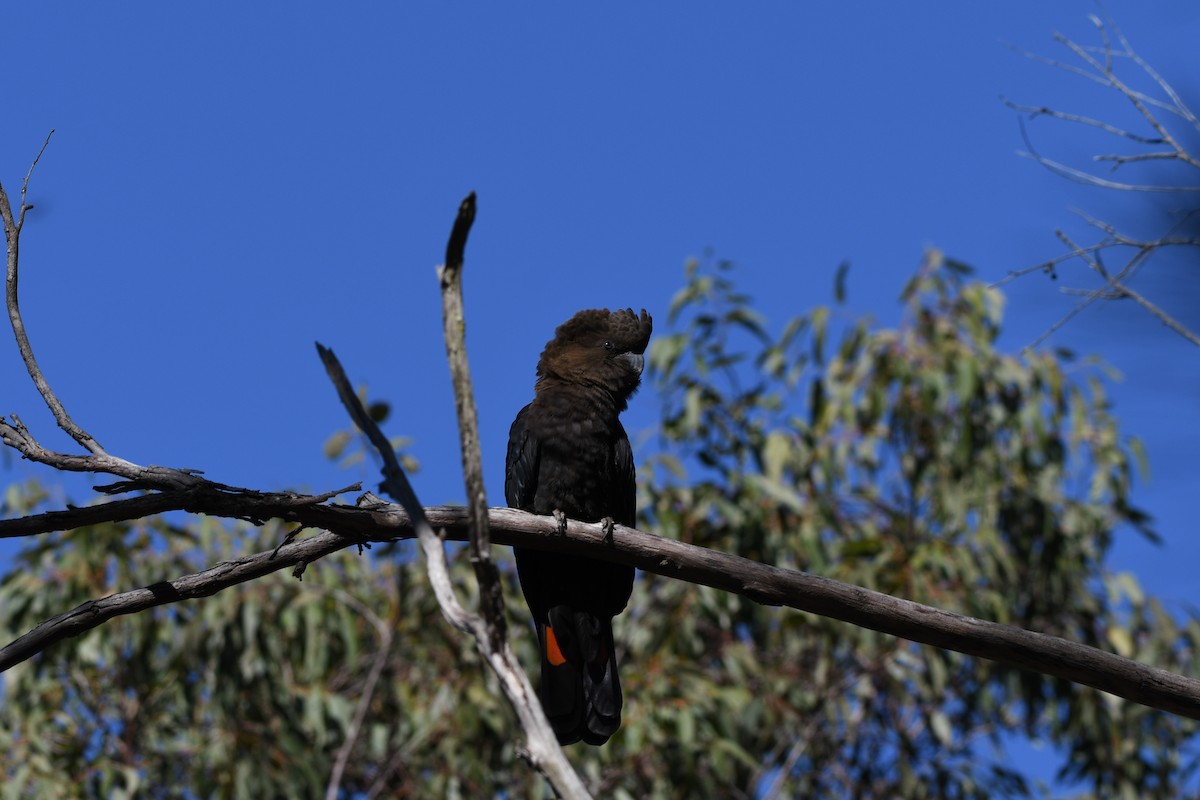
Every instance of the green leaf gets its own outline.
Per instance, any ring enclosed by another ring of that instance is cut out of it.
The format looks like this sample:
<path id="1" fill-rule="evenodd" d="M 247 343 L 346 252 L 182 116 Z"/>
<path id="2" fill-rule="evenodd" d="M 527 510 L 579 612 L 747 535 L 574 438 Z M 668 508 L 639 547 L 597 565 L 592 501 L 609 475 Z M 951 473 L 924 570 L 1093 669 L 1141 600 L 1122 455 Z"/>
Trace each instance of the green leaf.
<path id="1" fill-rule="evenodd" d="M 840 305 L 845 303 L 847 297 L 846 286 L 846 281 L 850 265 L 850 261 L 842 261 L 839 265 L 835 273 L 834 290 L 835 301 Z"/>

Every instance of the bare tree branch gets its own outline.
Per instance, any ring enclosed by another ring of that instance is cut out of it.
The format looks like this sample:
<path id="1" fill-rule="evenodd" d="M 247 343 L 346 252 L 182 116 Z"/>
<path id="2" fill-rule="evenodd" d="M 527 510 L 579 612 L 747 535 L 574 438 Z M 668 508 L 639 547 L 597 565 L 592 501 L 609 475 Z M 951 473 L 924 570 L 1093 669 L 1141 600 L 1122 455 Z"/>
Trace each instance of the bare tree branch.
<path id="1" fill-rule="evenodd" d="M 1184 102 L 1172 85 L 1168 82 L 1148 63 L 1138 54 L 1134 50 L 1121 30 L 1110 20 L 1110 24 L 1124 50 L 1123 55 L 1127 57 L 1155 82 L 1171 102 L 1163 104 L 1164 109 L 1178 116 L 1200 131 L 1200 119 Z M 1094 23 L 1100 25 L 1099 21 L 1093 16 Z"/>
<path id="2" fill-rule="evenodd" d="M 1097 243 L 1085 246 L 1078 244 L 1062 230 L 1056 231 L 1056 236 L 1069 248 L 1066 254 L 1032 268 L 1012 273 L 995 285 L 1000 285 L 1034 270 L 1051 271 L 1058 263 L 1078 258 L 1105 281 L 1105 286 L 1088 290 L 1064 287 L 1062 293 L 1083 296 L 1081 301 L 1031 343 L 1031 347 L 1037 346 L 1096 300 L 1131 299 L 1166 326 L 1192 344 L 1200 347 L 1200 336 L 1129 285 L 1128 281 L 1147 261 L 1152 254 L 1162 248 L 1179 246 L 1200 247 L 1200 239 L 1188 238 L 1173 238 L 1169 234 L 1156 241 L 1139 241 L 1118 232 L 1112 225 L 1078 212 L 1090 225 L 1105 232 L 1107 237 Z M 1100 256 L 1110 249 L 1133 248 L 1134 253 L 1114 276 L 1103 264 Z"/>
<path id="3" fill-rule="evenodd" d="M 1093 118 L 1040 107 L 1020 105 L 1003 98 L 1005 104 L 1017 111 L 1029 113 L 1031 117 L 1044 116 L 1097 128 L 1121 138 L 1141 144 L 1165 145 L 1167 149 L 1153 154 L 1097 156 L 1094 160 L 1113 161 L 1118 164 L 1153 159 L 1174 159 L 1194 168 L 1200 168 L 1200 160 L 1186 149 L 1156 115 L 1155 109 L 1171 113 L 1200 128 L 1200 123 L 1172 87 L 1133 51 L 1125 37 L 1111 20 L 1106 23 L 1095 15 L 1089 15 L 1103 43 L 1101 48 L 1087 48 L 1058 33 L 1054 38 L 1078 57 L 1087 67 L 1080 68 L 1023 53 L 1028 56 L 1094 81 L 1121 94 L 1134 106 L 1142 120 L 1154 131 L 1154 136 L 1144 136 Z M 1129 191 L 1177 192 L 1198 192 L 1200 186 L 1139 185 L 1110 181 L 1041 156 L 1031 145 L 1022 124 L 1022 133 L 1029 151 L 1021 154 L 1033 159 L 1060 175 L 1088 184 Z M 1158 100 L 1134 89 L 1118 75 L 1114 65 L 1117 58 L 1129 60 L 1155 81 L 1168 97 L 1168 101 Z M 1125 50 L 1115 53 L 1107 32 L 1111 28 Z M 1103 53 L 1103 61 L 1094 57 L 1093 52 Z"/>
<path id="4" fill-rule="evenodd" d="M 475 196 L 472 192 L 461 204 L 448 242 L 446 263 L 438 272 L 442 286 L 446 346 L 456 393 L 465 479 L 469 498 L 468 514 L 473 565 L 480 586 L 481 616 L 467 612 L 454 593 L 441 539 L 434 533 L 388 441 L 363 408 L 332 351 L 317 345 L 326 369 L 352 419 L 374 445 L 384 461 L 382 489 L 399 500 L 413 523 L 426 560 L 427 571 L 443 614 L 452 625 L 472 635 L 479 650 L 500 681 L 526 735 L 526 760 L 546 777 L 560 798 L 586 798 L 590 796 L 561 749 L 525 672 L 508 645 L 502 592 L 498 573 L 490 557 L 486 506 L 474 405 L 463 337 L 464 322 L 461 291 L 461 271 L 466 240 L 475 215 Z"/>
<path id="5" fill-rule="evenodd" d="M 1108 163 L 1111 171 L 1128 165 L 1174 161 L 1200 170 L 1200 157 L 1188 150 L 1160 118 L 1162 113 L 1169 113 L 1200 131 L 1200 121 L 1170 84 L 1135 52 L 1122 32 L 1111 20 L 1105 21 L 1094 15 L 1089 15 L 1102 43 L 1098 46 L 1083 46 L 1058 33 L 1054 38 L 1083 63 L 1083 67 L 1063 63 L 1021 51 L 1023 55 L 1093 81 L 1125 97 L 1152 133 L 1142 134 L 1092 117 L 1039 106 L 1020 105 L 1002 97 L 1002 101 L 1010 108 L 1033 119 L 1041 116 L 1094 128 L 1126 141 L 1156 149 L 1135 153 L 1104 153 L 1091 156 L 1094 163 Z M 1160 248 L 1177 246 L 1200 247 L 1200 240 L 1193 237 L 1173 237 L 1173 233 L 1192 215 L 1188 214 L 1156 241 L 1139 241 L 1118 232 L 1115 227 L 1083 215 L 1088 224 L 1104 233 L 1102 240 L 1085 246 L 1073 241 L 1061 230 L 1056 233 L 1068 248 L 1065 254 L 1032 267 L 1013 271 L 996 286 L 1037 270 L 1056 278 L 1056 266 L 1077 259 L 1086 264 L 1103 282 L 1100 287 L 1088 290 L 1064 289 L 1064 293 L 1081 296 L 1078 303 L 1031 344 L 1036 346 L 1097 300 L 1131 300 L 1193 345 L 1200 346 L 1200 336 L 1142 293 L 1129 286 L 1129 280 Z M 1031 142 L 1023 119 L 1019 125 L 1026 149 L 1018 155 L 1030 158 L 1058 175 L 1083 184 L 1120 191 L 1190 194 L 1200 193 L 1200 186 L 1111 180 L 1084 169 L 1072 167 L 1040 154 Z M 1165 101 L 1135 89 L 1117 73 L 1120 64 L 1136 66 L 1166 97 Z M 1125 249 L 1133 251 L 1122 268 L 1114 273 L 1104 266 L 1103 254 Z M 1114 48 L 1114 37 L 1120 49 Z"/>
<path id="6" fill-rule="evenodd" d="M 556 519 L 507 508 L 491 508 L 487 514 L 496 543 L 578 554 L 632 565 L 646 571 L 739 594 L 764 605 L 786 606 L 922 643 L 1081 683 L 1145 705 L 1200 720 L 1200 680 L 1176 674 L 1068 640 L 957 614 L 818 576 L 769 565 L 630 528 L 618 527 L 612 544 L 608 544 L 602 525 L 571 521 L 560 537 Z M 290 511 L 290 518 L 311 518 L 313 528 L 327 522 L 341 530 L 358 532 L 354 539 L 329 531 L 282 546 L 275 557 L 267 550 L 190 575 L 89 602 L 49 620 L 0 650 L 0 672 L 65 638 L 78 635 L 114 617 L 186 599 L 208 596 L 233 585 L 303 562 L 308 563 L 360 541 L 390 541 L 414 536 L 412 522 L 400 507 L 364 500 L 364 507 L 304 506 Z M 467 541 L 469 518 L 463 507 L 445 506 L 424 509 L 429 524 L 445 531 L 448 539 Z"/>
<path id="7" fill-rule="evenodd" d="M 126 478 L 125 482 L 97 488 L 110 494 L 144 488 L 167 489 L 184 489 L 196 487 L 204 483 L 193 471 L 150 466 L 144 467 L 106 453 L 99 443 L 74 422 L 48 384 L 34 356 L 19 308 L 19 255 L 20 235 L 27 211 L 34 207 L 27 202 L 28 185 L 34 170 L 55 131 L 51 130 L 25 176 L 22 186 L 20 211 L 15 219 L 7 193 L 0 183 L 0 219 L 3 223 L 6 242 L 6 306 L 12 329 L 28 373 L 59 426 L 91 454 L 87 456 L 69 455 L 48 451 L 37 442 L 19 418 L 13 415 L 11 424 L 0 415 L 0 441 L 21 452 L 25 458 L 63 470 L 104 473 Z M 235 491 L 241 490 L 209 483 L 213 487 Z"/>
<path id="8" fill-rule="evenodd" d="M 442 541 L 433 530 L 386 438 L 366 412 L 332 352 L 318 344 L 318 350 L 339 396 L 353 420 L 377 449 L 384 462 L 382 490 L 400 500 L 413 525 L 426 560 L 427 572 L 443 615 L 451 625 L 472 635 L 478 649 L 499 679 L 525 733 L 528 750 L 524 755 L 531 765 L 545 776 L 560 798 L 586 798 L 590 796 L 560 747 L 526 674 L 505 639 L 496 640 L 484 618 L 466 611 L 454 592 Z"/>
<path id="9" fill-rule="evenodd" d="M 1103 251 L 1119 248 L 1131 248 L 1137 251 L 1146 251 L 1146 256 L 1157 249 L 1180 247 L 1200 247 L 1200 237 L 1171 237 L 1170 232 L 1155 240 L 1138 239 L 1122 233 L 1109 223 L 1096 219 L 1077 209 L 1071 209 L 1090 225 L 1104 232 L 1107 236 L 1089 245 L 1072 245 L 1065 253 L 1032 266 L 1010 271 L 1005 277 L 994 282 L 992 286 L 1001 287 L 1017 279 L 1036 272 L 1052 275 L 1056 275 L 1056 267 L 1076 259 L 1084 260 L 1091 267 L 1092 258 Z M 1064 239 L 1061 229 L 1056 232 L 1057 238 Z M 1063 290 L 1067 293 L 1079 293 L 1072 290 Z"/>
<path id="10" fill-rule="evenodd" d="M 379 640 L 376 651 L 353 718 L 347 730 L 346 737 L 336 756 L 325 796 L 327 800 L 337 800 L 339 789 L 344 771 L 359 735 L 377 683 L 390 654 L 394 637 L 393 625 L 383 620 L 367 606 L 343 591 L 338 590 L 334 592 L 340 601 L 355 608 L 374 627 Z"/>
<path id="11" fill-rule="evenodd" d="M 14 538 L 75 529 L 106 523 L 135 520 L 170 511 L 180 510 L 242 520 L 258 525 L 271 518 L 300 522 L 291 516 L 299 509 L 309 509 L 302 516 L 308 518 L 315 513 L 322 519 L 322 524 L 302 524 L 306 527 L 317 527 L 344 531 L 353 538 L 352 521 L 338 522 L 340 510 L 353 511 L 350 507 L 320 505 L 339 495 L 361 490 L 361 484 L 356 483 L 344 488 L 316 495 L 308 495 L 289 492 L 258 492 L 251 490 L 228 491 L 217 484 L 205 483 L 189 489 L 156 493 L 59 511 L 53 511 L 0 521 L 0 538 Z"/>
<path id="12" fill-rule="evenodd" d="M 1179 243 L 1194 247 L 1198 242 L 1187 239 L 1172 239 L 1166 236 L 1155 242 L 1139 243 L 1119 233 L 1110 225 L 1079 212 L 1091 226 L 1106 232 L 1109 237 L 1101 242 L 1110 246 L 1094 248 L 1092 253 L 1081 256 L 1091 269 L 1109 283 L 1111 290 L 1104 295 L 1116 299 L 1126 297 L 1137 300 L 1145 309 L 1181 334 L 1197 343 L 1192 334 L 1180 326 L 1162 309 L 1150 303 L 1128 285 L 1129 280 L 1147 263 L 1151 255 L 1159 249 Z M 1113 247 L 1131 247 L 1135 251 L 1117 273 L 1113 274 L 1103 263 L 1103 256 Z M 1083 248 L 1064 233 L 1059 231 L 1059 237 L 1072 251 L 1083 252 Z"/>
<path id="13" fill-rule="evenodd" d="M 33 207 L 26 202 L 28 185 L 33 171 L 55 131 L 51 130 L 23 181 L 19 214 L 15 221 L 7 194 L 0 184 L 0 217 L 3 221 L 7 246 L 6 287 L 6 304 L 11 325 L 21 354 L 31 378 L 61 428 L 80 444 L 94 454 L 103 455 L 104 451 L 99 443 L 74 423 L 51 389 L 35 359 L 19 309 L 18 298 L 18 272 L 19 238 L 26 212 Z"/>
<path id="14" fill-rule="evenodd" d="M 497 674 L 526 734 L 528 752 L 526 756 L 550 781 L 561 797 L 587 797 L 588 793 L 566 757 L 527 676 L 512 652 L 508 641 L 504 599 L 499 573 L 491 558 L 488 514 L 475 403 L 465 344 L 465 314 L 463 304 L 462 284 L 465 244 L 476 213 L 476 194 L 472 192 L 461 202 L 447 245 L 445 262 L 437 271 L 443 303 L 444 339 L 455 395 L 470 532 L 471 560 L 479 588 L 480 624 L 473 630 L 478 646 Z"/>
<path id="15" fill-rule="evenodd" d="M 104 453 L 88 455 L 66 454 L 48 450 L 38 443 L 15 414 L 11 423 L 0 415 L 0 441 L 21 453 L 24 458 L 63 471 L 107 474 L 128 479 L 111 485 L 94 487 L 108 495 L 141 489 L 184 490 L 205 484 L 231 491 L 240 491 L 235 487 L 215 484 L 199 477 L 200 471 L 156 466 L 144 466 Z"/>
<path id="16" fill-rule="evenodd" d="M 472 192 L 461 202 L 447 245 L 445 264 L 437 270 L 443 302 L 444 339 L 454 387 L 470 530 L 471 559 L 478 586 L 484 641 L 476 631 L 477 644 L 497 673 L 526 734 L 527 757 L 550 781 L 561 797 L 580 798 L 589 796 L 581 780 L 567 759 L 527 675 L 513 654 L 508 641 L 503 592 L 499 573 L 491 558 L 489 522 L 476 410 L 465 342 L 466 327 L 462 288 L 465 244 L 476 214 L 476 194 Z"/>
<path id="17" fill-rule="evenodd" d="M 1031 120 L 1041 116 L 1046 116 L 1056 119 L 1098 128 L 1119 137 L 1143 144 L 1164 144 L 1163 139 L 1156 137 L 1147 137 L 1139 135 L 1097 119 L 1064 112 L 1045 106 L 1031 106 L 1018 104 L 1005 97 L 1001 97 L 1001 101 L 1009 108 L 1020 113 L 1028 115 Z"/>
<path id="18" fill-rule="evenodd" d="M 486 500 L 475 403 L 465 344 L 465 317 L 462 292 L 462 272 L 465 244 L 476 213 L 476 196 L 472 191 L 461 203 L 448 241 L 445 264 L 437 270 L 443 305 L 444 339 L 453 382 L 460 437 L 462 466 L 467 496 L 467 507 L 472 519 L 471 558 L 480 592 L 480 607 L 493 650 L 503 650 L 507 627 L 502 589 L 498 573 L 491 559 Z"/>
<path id="19" fill-rule="evenodd" d="M 1200 192 L 1200 186 L 1177 186 L 1157 184 L 1135 184 L 1107 179 L 1066 165 L 1042 155 L 1035 149 L 1028 135 L 1023 121 L 1019 121 L 1022 136 L 1027 150 L 1017 152 L 1020 156 L 1030 158 L 1056 174 L 1078 183 L 1103 188 L 1135 192 L 1176 193 L 1193 193 Z M 1181 161 L 1179 154 L 1172 152 L 1166 156 Z"/>
<path id="20" fill-rule="evenodd" d="M 1076 305 L 1027 345 L 1031 348 L 1036 348 L 1097 300 L 1104 299 L 1102 295 L 1090 291 L 1086 298 Z"/>
<path id="21" fill-rule="evenodd" d="M 1194 167 L 1200 167 L 1200 163 L 1187 152 L 1154 114 L 1140 94 L 1134 90 L 1118 77 L 1113 67 L 1113 53 L 1104 21 L 1094 14 L 1089 16 L 1102 38 L 1105 61 L 1103 66 L 1087 55 L 1086 51 L 1070 40 L 1060 35 L 1056 37 L 1092 65 L 1095 70 L 1106 78 L 1110 86 L 1125 96 L 1135 107 L 1148 124 L 1156 131 L 1163 142 L 1168 145 L 1180 160 Z M 1185 119 L 1191 118 L 1191 113 L 1182 103 L 1178 95 L 1168 85 L 1167 92 L 1175 109 L 1175 113 Z M 1109 24 L 1116 33 L 1125 47 L 1124 56 L 1132 56 L 1133 52 L 1123 34 L 1110 19 Z M 1161 88 L 1167 84 L 1150 70 L 1151 75 L 1157 79 Z M 1145 70 L 1147 65 L 1138 58 L 1135 62 Z"/>

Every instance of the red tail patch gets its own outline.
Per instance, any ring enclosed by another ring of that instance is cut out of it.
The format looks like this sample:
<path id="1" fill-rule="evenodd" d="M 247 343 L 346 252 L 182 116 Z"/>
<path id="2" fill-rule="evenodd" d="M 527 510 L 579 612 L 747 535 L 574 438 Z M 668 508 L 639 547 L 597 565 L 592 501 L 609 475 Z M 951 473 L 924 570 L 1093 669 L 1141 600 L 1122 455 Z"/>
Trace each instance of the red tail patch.
<path id="1" fill-rule="evenodd" d="M 559 666 L 567 662 L 559 647 L 556 637 L 552 628 L 547 624 L 546 631 L 546 656 L 549 662 L 553 666 Z"/>

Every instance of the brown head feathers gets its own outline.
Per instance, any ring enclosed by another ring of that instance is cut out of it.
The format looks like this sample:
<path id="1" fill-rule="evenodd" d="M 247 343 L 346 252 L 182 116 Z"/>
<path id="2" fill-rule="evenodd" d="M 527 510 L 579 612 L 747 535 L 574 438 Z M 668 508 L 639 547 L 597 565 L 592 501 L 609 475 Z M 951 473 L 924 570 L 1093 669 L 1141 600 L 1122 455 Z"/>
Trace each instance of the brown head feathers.
<path id="1" fill-rule="evenodd" d="M 545 347 L 538 364 L 538 391 L 553 383 L 604 388 L 622 403 L 637 388 L 645 351 L 652 331 L 652 318 L 643 308 L 639 314 L 628 308 L 619 310 L 597 309 L 582 310 L 556 329 L 555 336 Z"/>

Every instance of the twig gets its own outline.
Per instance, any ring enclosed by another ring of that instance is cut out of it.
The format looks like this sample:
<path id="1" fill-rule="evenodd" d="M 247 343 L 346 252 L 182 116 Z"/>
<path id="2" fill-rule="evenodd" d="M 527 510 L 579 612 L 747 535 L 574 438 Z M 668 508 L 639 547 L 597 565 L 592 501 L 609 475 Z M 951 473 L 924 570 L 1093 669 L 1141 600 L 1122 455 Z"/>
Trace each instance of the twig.
<path id="1" fill-rule="evenodd" d="M 327 800 L 337 800 L 342 777 L 347 763 L 358 738 L 378 680 L 390 654 L 394 636 L 392 625 L 384 621 L 369 608 L 344 592 L 335 592 L 342 601 L 355 607 L 373 626 L 379 639 L 377 649 L 353 718 L 347 730 L 345 740 L 337 753 L 325 796 Z"/>
<path id="2" fill-rule="evenodd" d="M 1111 224 L 1095 218 L 1078 209 L 1072 209 L 1073 213 L 1077 214 L 1089 225 L 1107 234 L 1100 241 L 1087 245 L 1073 245 L 1065 253 L 1032 266 L 1010 271 L 1006 276 L 992 283 L 992 287 L 999 288 L 1018 278 L 1037 272 L 1049 273 L 1062 264 L 1078 258 L 1090 264 L 1092 258 L 1103 251 L 1120 247 L 1132 248 L 1136 251 L 1135 258 L 1144 253 L 1148 256 L 1154 250 L 1169 247 L 1200 247 L 1200 237 L 1172 237 L 1171 232 L 1188 220 L 1182 220 L 1174 226 L 1163 236 L 1155 240 L 1136 239 L 1119 231 Z M 1062 289 L 1065 294 L 1088 294 L 1092 290 L 1080 290 Z M 1062 230 L 1055 232 L 1061 240 Z"/>
<path id="3" fill-rule="evenodd" d="M 1112 88 L 1104 76 L 1092 73 L 1079 67 L 1052 59 L 1015 46 L 1009 43 L 1005 43 L 1008 47 L 1024 57 L 1086 79 L 1106 87 Z M 1147 105 L 1182 116 L 1180 110 L 1165 102 L 1139 92 L 1133 93 Z"/>
<path id="4" fill-rule="evenodd" d="M 26 458 L 64 470 L 104 473 L 127 478 L 128 482 L 108 487 L 109 492 L 127 491 L 141 488 L 188 489 L 206 483 L 190 471 L 158 467 L 144 467 L 106 453 L 97 441 L 75 424 L 51 389 L 36 361 L 19 309 L 19 243 L 26 212 L 34 207 L 27 200 L 28 187 L 34 170 L 54 133 L 52 129 L 24 177 L 21 192 L 21 206 L 15 219 L 7 193 L 0 183 L 0 220 L 3 224 L 6 242 L 6 306 L 12 329 L 28 373 L 61 428 L 92 455 L 82 456 L 57 453 L 42 448 L 14 413 L 11 424 L 0 416 L 0 441 L 18 450 Z"/>
<path id="5" fill-rule="evenodd" d="M 1155 82 L 1171 101 L 1170 105 L 1164 104 L 1166 109 L 1176 114 L 1200 130 L 1200 119 L 1193 113 L 1170 83 L 1165 80 L 1153 67 L 1134 51 L 1121 30 L 1110 20 L 1110 24 L 1120 42 L 1125 49 L 1125 54 Z"/>
<path id="6" fill-rule="evenodd" d="M 1107 284 L 1106 288 L 1085 292 L 1086 298 L 1073 312 L 1035 342 L 1035 346 L 1070 317 L 1097 299 L 1108 300 L 1126 298 L 1131 299 L 1163 324 L 1192 344 L 1200 347 L 1200 337 L 1173 317 L 1162 308 L 1128 285 L 1129 278 L 1144 265 L 1151 254 L 1160 247 L 1180 244 L 1194 246 L 1198 243 L 1192 239 L 1172 239 L 1168 236 L 1156 242 L 1140 242 L 1120 234 L 1111 225 L 1079 212 L 1088 223 L 1107 233 L 1111 238 L 1097 246 L 1081 247 L 1060 230 L 1057 235 L 1069 247 L 1071 256 L 1083 259 Z M 1112 275 L 1102 264 L 1098 254 L 1108 246 L 1124 246 L 1136 248 L 1136 252 L 1116 275 Z M 1075 295 L 1081 292 L 1069 291 Z"/>
<path id="7" fill-rule="evenodd" d="M 1155 135 L 1142 135 L 1093 118 L 1043 107 L 1023 106 L 1001 98 L 1008 107 L 1033 117 L 1043 116 L 1092 127 L 1141 145 L 1166 148 L 1141 153 L 1093 155 L 1093 162 L 1111 164 L 1112 171 L 1126 165 L 1151 162 L 1176 161 L 1200 169 L 1200 158 L 1188 151 L 1163 123 L 1156 111 L 1170 112 L 1200 130 L 1200 119 L 1187 107 L 1172 86 L 1135 52 L 1121 30 L 1112 21 L 1089 15 L 1101 41 L 1101 46 L 1083 46 L 1058 33 L 1054 37 L 1084 63 L 1084 68 L 1068 65 L 1021 51 L 1023 55 L 1099 83 L 1125 96 Z M 1083 296 L 1081 301 L 1032 343 L 1037 345 L 1096 300 L 1131 299 L 1158 320 L 1191 343 L 1200 346 L 1200 337 L 1144 295 L 1129 287 L 1128 280 L 1147 263 L 1150 256 L 1163 246 L 1200 246 L 1200 240 L 1193 237 L 1174 238 L 1170 235 L 1181 223 L 1154 242 L 1137 241 L 1118 232 L 1113 226 L 1083 215 L 1086 221 L 1106 235 L 1100 242 L 1084 246 L 1070 240 L 1061 230 L 1058 235 L 1068 247 L 1066 254 L 1026 269 L 1011 271 L 997 286 L 1037 270 L 1054 274 L 1055 266 L 1078 257 L 1100 276 L 1105 286 L 1092 290 L 1063 289 L 1064 293 Z M 1200 193 L 1200 186 L 1190 185 L 1141 184 L 1111 180 L 1048 158 L 1034 149 L 1023 119 L 1019 119 L 1020 129 L 1027 150 L 1020 153 L 1062 177 L 1088 185 L 1122 191 L 1169 193 Z M 1135 90 L 1116 73 L 1117 59 L 1126 59 L 1151 79 L 1167 97 L 1169 103 Z M 1115 275 L 1103 265 L 1103 253 L 1115 247 L 1131 247 L 1136 251 Z M 1113 37 L 1122 49 L 1114 50 Z"/>
<path id="8" fill-rule="evenodd" d="M 1122 284 L 1118 286 L 1113 285 L 1124 295 L 1132 299 L 1166 326 L 1184 338 L 1193 345 L 1200 346 L 1200 337 L 1161 308 L 1127 285 Z"/>
<path id="9" fill-rule="evenodd" d="M 19 233 L 23 225 L 26 211 L 31 210 L 34 205 L 27 203 L 27 196 L 28 186 L 34 170 L 39 162 L 42 155 L 47 148 L 55 130 L 51 129 L 44 141 L 42 146 L 32 162 L 22 182 L 21 197 L 21 206 L 18 218 L 16 224 L 16 230 Z M 7 206 L 7 197 L 4 202 Z"/>
<path id="10" fill-rule="evenodd" d="M 1095 15 L 1089 15 L 1103 42 L 1100 48 L 1085 47 L 1058 33 L 1054 38 L 1081 59 L 1092 71 L 1033 56 L 1027 52 L 1023 54 L 1097 82 L 1123 95 L 1135 108 L 1141 117 L 1156 133 L 1155 137 L 1142 136 L 1095 119 L 1040 107 L 1022 106 L 1002 98 L 1004 103 L 1015 110 L 1035 116 L 1045 115 L 1058 119 L 1094 127 L 1141 144 L 1167 145 L 1168 150 L 1151 154 L 1097 156 L 1095 160 L 1113 162 L 1114 168 L 1123 164 L 1151 160 L 1176 160 L 1200 169 L 1200 161 L 1183 147 L 1156 115 L 1154 109 L 1171 112 L 1195 125 L 1200 124 L 1172 87 L 1133 51 L 1123 34 L 1111 20 L 1107 24 Z M 1022 121 L 1022 134 L 1029 151 L 1021 154 L 1029 157 L 1058 174 L 1080 183 L 1127 191 L 1177 192 L 1200 192 L 1198 186 L 1176 187 L 1160 185 L 1139 185 L 1110 181 L 1041 156 L 1030 144 Z M 1134 89 L 1117 75 L 1114 65 L 1112 44 L 1107 34 L 1110 27 L 1125 49 L 1116 55 L 1128 58 L 1154 80 L 1170 99 L 1170 103 L 1160 101 Z M 1103 63 L 1094 56 L 1093 52 L 1103 53 Z"/>
<path id="11" fill-rule="evenodd" d="M 1091 216 L 1079 208 L 1071 211 L 1078 215 L 1089 225 L 1107 234 L 1109 239 L 1091 247 L 1096 248 L 1106 246 L 1118 245 L 1147 250 L 1164 247 L 1187 246 L 1200 247 L 1200 237 L 1172 237 L 1173 233 L 1191 220 L 1198 212 L 1194 210 L 1186 214 L 1167 230 L 1163 236 L 1154 240 L 1135 239 L 1117 230 L 1112 224 Z"/>
<path id="12" fill-rule="evenodd" d="M 1200 163 L 1195 160 L 1176 140 L 1168 130 L 1147 106 L 1142 97 L 1117 76 L 1112 66 L 1111 48 L 1104 22 L 1094 14 L 1090 18 L 1104 40 L 1105 64 L 1102 68 L 1092 60 L 1088 59 L 1107 80 L 1110 86 L 1118 91 L 1128 99 L 1152 128 L 1157 132 L 1164 143 L 1169 145 L 1175 152 L 1178 158 L 1194 167 L 1200 167 Z M 1185 118 L 1190 114 L 1182 104 L 1177 94 L 1172 89 L 1168 93 L 1177 108 Z M 1134 51 L 1114 24 L 1113 26 L 1126 48 L 1126 54 L 1132 56 Z M 1074 51 L 1087 58 L 1079 47 L 1065 37 L 1061 37 Z M 1147 65 L 1138 58 L 1134 61 L 1145 69 Z M 1160 79 L 1158 85 L 1162 86 L 1166 83 Z M 1157 77 L 1151 69 L 1150 75 Z"/>
<path id="13" fill-rule="evenodd" d="M 1012 110 L 1028 115 L 1030 119 L 1045 116 L 1100 129 L 1119 137 L 1143 144 L 1160 144 L 1164 143 L 1162 139 L 1157 137 L 1145 137 L 1096 119 L 1079 115 L 1059 111 L 1046 106 L 1030 106 L 1018 104 L 1002 96 L 1001 101 Z"/>
<path id="14" fill-rule="evenodd" d="M 1075 306 L 1029 344 L 1029 348 L 1036 348 L 1094 302 L 1103 298 L 1093 293 Z"/>
<path id="15" fill-rule="evenodd" d="M 1200 193 L 1200 186 L 1174 186 L 1158 184 L 1135 184 L 1105 179 L 1050 159 L 1037 152 L 1029 137 L 1023 120 L 1019 120 L 1020 129 L 1027 151 L 1018 151 L 1018 155 L 1031 159 L 1057 174 L 1078 183 L 1116 190 L 1136 192 L 1169 193 Z"/>
<path id="16" fill-rule="evenodd" d="M 350 539 L 330 534 L 296 542 L 281 548 L 274 559 L 270 550 L 249 557 L 221 563 L 199 572 L 86 602 L 65 613 L 52 617 L 0 649 L 0 672 L 32 657 L 58 642 L 79 635 L 116 617 L 188 599 L 206 597 L 235 585 L 260 577 L 303 561 L 308 562 L 351 544 Z"/>
<path id="17" fill-rule="evenodd" d="M 465 632 L 472 632 L 470 616 L 457 600 L 450 582 L 440 539 L 430 526 L 423 510 L 388 440 L 368 414 L 354 391 L 333 351 L 317 343 L 317 350 L 344 406 L 354 422 L 379 452 L 383 462 L 381 489 L 400 503 L 412 521 L 416 534 L 427 557 L 436 552 L 438 558 L 430 558 L 429 573 L 442 613 L 451 625 Z"/>
<path id="18" fill-rule="evenodd" d="M 800 736 L 796 738 L 783 763 L 777 770 L 774 778 L 766 790 L 757 796 L 764 800 L 776 800 L 780 795 L 798 760 L 803 754 L 820 724 L 824 722 L 823 718 L 814 714 Z"/>
<path id="19" fill-rule="evenodd" d="M 1112 162 L 1114 171 L 1118 167 L 1128 164 L 1150 161 L 1175 160 L 1179 158 L 1178 153 L 1168 151 L 1166 152 L 1155 152 L 1129 155 L 1115 154 L 1099 154 L 1093 156 L 1093 160 L 1099 162 Z"/>
<path id="20" fill-rule="evenodd" d="M 331 349 L 325 347 L 318 342 L 315 346 L 342 403 L 354 423 L 380 453 L 383 463 L 382 470 L 386 489 L 410 516 L 418 533 L 429 526 L 421 506 L 396 456 L 391 444 L 368 413 L 353 390 L 338 359 Z"/>
<path id="21" fill-rule="evenodd" d="M 51 130 L 25 177 L 21 192 L 21 205 L 18 216 L 15 221 L 7 194 L 0 184 L 0 217 L 3 221 L 7 248 L 6 279 L 6 304 L 9 318 L 18 347 L 29 374 L 59 426 L 77 442 L 95 455 L 105 455 L 105 451 L 96 440 L 84 431 L 73 421 L 49 386 L 36 360 L 19 309 L 18 292 L 19 239 L 26 212 L 33 207 L 26 202 L 28 185 L 34 169 L 55 131 Z"/>
<path id="22" fill-rule="evenodd" d="M 1085 261 L 1090 268 L 1106 280 L 1110 278 L 1107 270 L 1103 265 L 1098 255 L 1099 251 L 1086 249 L 1081 247 L 1071 239 L 1069 235 L 1061 229 L 1055 232 L 1057 237 L 1071 252 L 1079 254 L 1078 257 Z"/>

